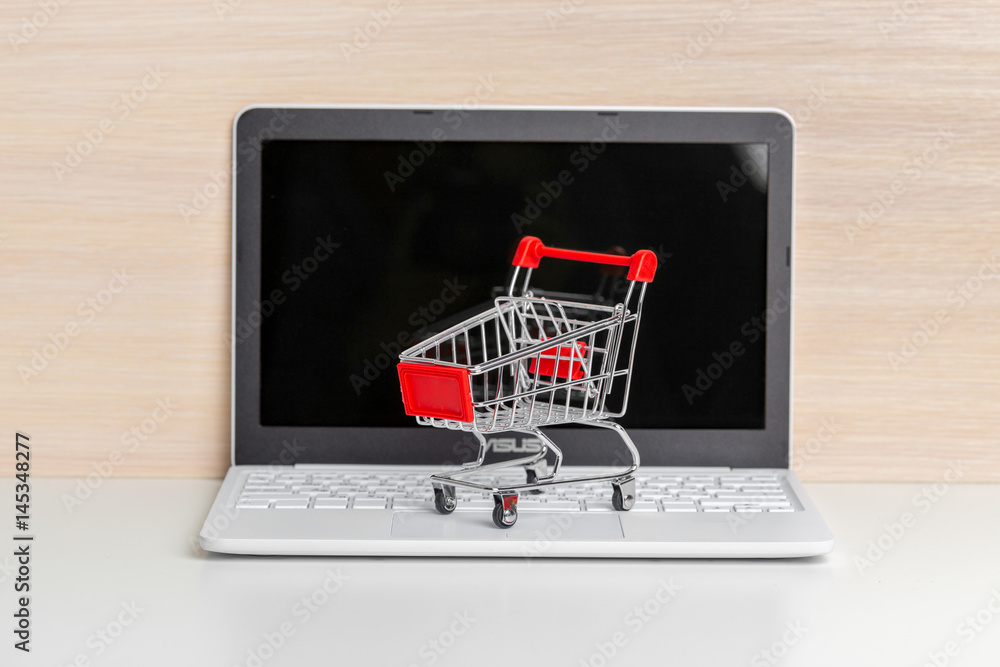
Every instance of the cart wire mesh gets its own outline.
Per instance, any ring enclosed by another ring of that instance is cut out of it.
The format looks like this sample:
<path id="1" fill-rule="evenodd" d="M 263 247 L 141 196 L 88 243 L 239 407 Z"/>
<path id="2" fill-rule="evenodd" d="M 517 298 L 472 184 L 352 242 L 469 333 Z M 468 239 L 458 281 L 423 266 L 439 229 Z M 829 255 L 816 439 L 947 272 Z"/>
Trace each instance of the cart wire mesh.
<path id="1" fill-rule="evenodd" d="M 447 330 L 410 349 L 400 358 L 406 361 L 468 370 L 473 417 L 471 422 L 417 416 L 419 424 L 485 433 L 607 418 L 622 415 L 627 396 L 637 315 L 626 310 L 624 303 L 613 306 L 581 303 L 534 297 L 529 295 L 496 298 L 494 307 Z M 616 386 L 621 387 L 617 410 L 607 400 Z M 616 364 L 623 342 L 630 353 L 626 364 Z"/>

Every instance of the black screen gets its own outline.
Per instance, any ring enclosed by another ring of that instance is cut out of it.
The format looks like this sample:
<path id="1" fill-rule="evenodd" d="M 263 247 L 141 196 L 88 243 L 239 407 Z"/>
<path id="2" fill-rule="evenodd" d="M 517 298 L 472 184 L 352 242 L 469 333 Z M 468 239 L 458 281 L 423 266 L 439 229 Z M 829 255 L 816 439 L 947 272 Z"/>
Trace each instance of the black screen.
<path id="1" fill-rule="evenodd" d="M 672 144 L 500 142 L 267 141 L 262 152 L 262 290 L 252 312 L 237 313 L 236 343 L 261 335 L 260 422 L 266 426 L 414 426 L 414 419 L 404 414 L 395 366 L 398 352 L 413 341 L 487 309 L 508 283 L 514 249 L 523 235 L 537 236 L 548 246 L 603 252 L 649 248 L 658 253 L 659 269 L 646 295 L 627 414 L 618 421 L 630 428 L 763 429 L 765 410 L 765 327 L 760 318 L 766 306 L 767 155 L 764 144 Z M 603 275 L 596 265 L 544 260 L 532 282 L 545 290 L 584 295 L 597 291 Z"/>

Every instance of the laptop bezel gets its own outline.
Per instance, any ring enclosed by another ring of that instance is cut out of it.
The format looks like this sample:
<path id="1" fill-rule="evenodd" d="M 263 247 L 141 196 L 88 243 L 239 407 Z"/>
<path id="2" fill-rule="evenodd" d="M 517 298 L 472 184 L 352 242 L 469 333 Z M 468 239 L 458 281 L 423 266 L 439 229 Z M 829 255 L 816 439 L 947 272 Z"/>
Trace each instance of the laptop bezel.
<path id="1" fill-rule="evenodd" d="M 445 129 L 445 140 L 588 141 L 599 135 L 610 114 L 629 120 L 629 134 L 620 141 L 663 143 L 764 143 L 768 145 L 767 301 L 777 316 L 766 332 L 765 421 L 764 429 L 629 429 L 645 464 L 661 466 L 757 468 L 788 468 L 791 456 L 792 242 L 794 202 L 794 121 L 779 109 L 708 109 L 641 107 L 461 107 L 422 105 L 250 105 L 239 112 L 233 121 L 232 275 L 231 352 L 231 449 L 233 465 L 350 464 L 455 464 L 469 457 L 476 446 L 470 435 L 416 426 L 410 428 L 261 426 L 259 418 L 260 339 L 255 332 L 243 339 L 236 336 L 237 315 L 251 311 L 260 287 L 261 143 L 271 139 L 310 140 L 379 140 L 438 141 Z M 611 462 L 603 429 L 574 428 L 561 431 L 573 442 L 572 463 L 595 466 Z"/>

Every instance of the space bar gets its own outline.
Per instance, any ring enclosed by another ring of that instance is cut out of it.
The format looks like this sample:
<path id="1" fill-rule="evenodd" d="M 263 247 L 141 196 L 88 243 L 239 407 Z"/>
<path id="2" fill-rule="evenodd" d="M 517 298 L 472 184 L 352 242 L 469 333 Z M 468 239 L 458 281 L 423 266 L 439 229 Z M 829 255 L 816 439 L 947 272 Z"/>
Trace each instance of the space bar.
<path id="1" fill-rule="evenodd" d="M 549 501 L 545 503 L 532 503 L 518 504 L 518 510 L 523 511 L 580 511 L 580 504 L 576 501 Z"/>

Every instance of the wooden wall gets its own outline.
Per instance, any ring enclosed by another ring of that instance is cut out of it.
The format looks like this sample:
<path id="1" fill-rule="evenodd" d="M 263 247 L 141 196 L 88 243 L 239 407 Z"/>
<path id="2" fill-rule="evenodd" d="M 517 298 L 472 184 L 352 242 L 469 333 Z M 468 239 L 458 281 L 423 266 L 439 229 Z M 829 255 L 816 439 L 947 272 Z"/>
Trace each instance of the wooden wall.
<path id="1" fill-rule="evenodd" d="M 779 106 L 798 120 L 796 235 L 795 418 L 796 468 L 810 480 L 937 480 L 957 460 L 967 480 L 1000 480 L 1000 6 L 995 3 L 862 2 L 513 0 L 488 2 L 378 0 L 349 4 L 327 0 L 168 0 L 162 3 L 9 0 L 0 11 L 0 331 L 0 412 L 5 433 L 21 430 L 33 437 L 35 474 L 84 476 L 100 468 L 118 476 L 219 476 L 228 463 L 229 363 L 225 338 L 229 316 L 230 190 L 214 183 L 229 165 L 231 121 L 239 108 L 256 102 L 460 104 L 470 99 L 483 76 L 496 83 L 484 104 Z M 367 26 L 373 38 L 355 40 Z"/>

